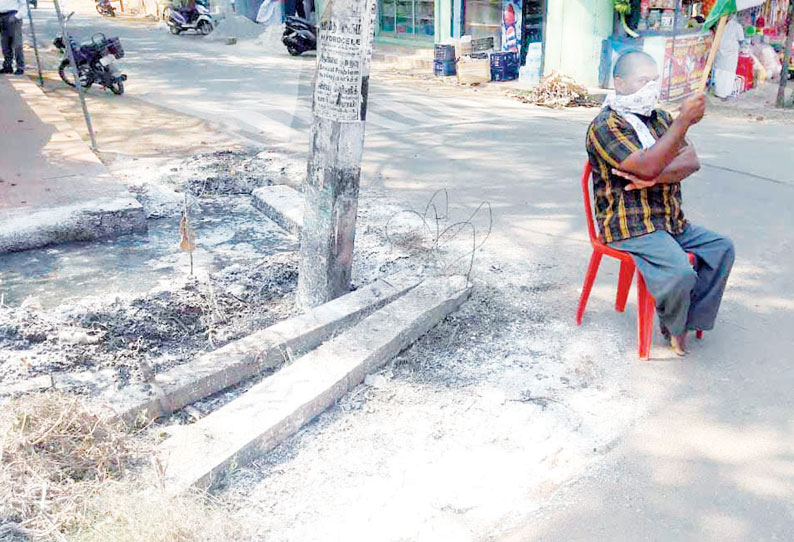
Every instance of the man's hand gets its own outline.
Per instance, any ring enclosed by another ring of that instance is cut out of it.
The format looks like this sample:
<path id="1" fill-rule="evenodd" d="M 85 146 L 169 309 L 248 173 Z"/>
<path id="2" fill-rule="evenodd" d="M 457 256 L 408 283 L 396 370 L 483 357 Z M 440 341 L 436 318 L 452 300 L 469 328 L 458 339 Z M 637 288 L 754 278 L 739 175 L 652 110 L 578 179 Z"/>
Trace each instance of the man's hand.
<path id="1" fill-rule="evenodd" d="M 706 102 L 704 93 L 699 92 L 684 100 L 680 109 L 680 117 L 690 126 L 699 122 L 704 117 Z"/>
<path id="2" fill-rule="evenodd" d="M 649 188 L 657 184 L 657 179 L 645 180 L 630 173 L 613 168 L 612 173 L 627 180 L 632 181 L 624 187 L 624 190 L 629 191 Z"/>

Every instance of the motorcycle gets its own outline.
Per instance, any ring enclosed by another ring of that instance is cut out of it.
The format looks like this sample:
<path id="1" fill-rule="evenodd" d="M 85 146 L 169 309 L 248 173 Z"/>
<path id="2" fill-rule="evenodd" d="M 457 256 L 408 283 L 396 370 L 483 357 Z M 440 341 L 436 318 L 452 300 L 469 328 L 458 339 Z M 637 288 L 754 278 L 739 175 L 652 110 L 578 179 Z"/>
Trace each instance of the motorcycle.
<path id="1" fill-rule="evenodd" d="M 297 16 L 288 16 L 286 19 L 285 29 L 282 37 L 282 41 L 287 48 L 290 55 L 297 56 L 304 52 L 316 49 L 317 43 L 317 31 L 315 26 L 305 19 Z"/>
<path id="2" fill-rule="evenodd" d="M 96 83 L 118 95 L 122 95 L 125 91 L 123 82 L 127 80 L 127 76 L 119 71 L 115 64 L 115 60 L 124 57 L 124 52 L 119 38 L 115 37 L 108 38 L 102 33 L 93 35 L 90 42 L 79 43 L 72 37 L 68 36 L 68 44 L 72 51 L 73 56 L 77 65 L 81 86 L 86 89 Z M 58 72 L 61 78 L 68 86 L 76 87 L 69 57 L 66 47 L 66 43 L 63 36 L 58 36 L 52 41 L 54 45 L 64 57 L 58 68 Z"/>
<path id="3" fill-rule="evenodd" d="M 99 14 L 104 16 L 115 17 L 115 10 L 111 4 L 109 0 L 95 0 L 95 5 L 96 9 Z"/>
<path id="4" fill-rule="evenodd" d="M 177 35 L 186 31 L 192 30 L 201 35 L 207 35 L 212 32 L 214 27 L 212 17 L 208 6 L 203 3 L 196 2 L 193 10 L 168 7 L 164 16 L 167 25 L 172 34 Z"/>

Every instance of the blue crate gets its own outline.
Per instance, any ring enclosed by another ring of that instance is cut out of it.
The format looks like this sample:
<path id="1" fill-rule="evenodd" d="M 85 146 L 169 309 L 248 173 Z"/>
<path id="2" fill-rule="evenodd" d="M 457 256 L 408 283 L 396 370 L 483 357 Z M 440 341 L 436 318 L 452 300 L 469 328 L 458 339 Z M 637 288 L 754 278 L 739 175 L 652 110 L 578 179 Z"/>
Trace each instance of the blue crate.
<path id="1" fill-rule="evenodd" d="M 435 60 L 440 61 L 447 61 L 451 60 L 454 61 L 456 57 L 456 54 L 454 45 L 442 44 L 437 44 L 435 47 Z"/>
<path id="2" fill-rule="evenodd" d="M 496 68 L 492 67 L 491 70 L 491 80 L 496 82 L 503 81 L 510 81 L 518 79 L 519 75 L 519 66 L 505 66 Z"/>
<path id="3" fill-rule="evenodd" d="M 519 55 L 515 52 L 498 52 L 490 54 L 491 69 L 512 68 L 518 68 L 519 64 Z"/>
<path id="4" fill-rule="evenodd" d="M 434 74 L 437 76 L 452 76 L 456 75 L 456 66 L 454 58 L 453 60 L 434 60 Z"/>

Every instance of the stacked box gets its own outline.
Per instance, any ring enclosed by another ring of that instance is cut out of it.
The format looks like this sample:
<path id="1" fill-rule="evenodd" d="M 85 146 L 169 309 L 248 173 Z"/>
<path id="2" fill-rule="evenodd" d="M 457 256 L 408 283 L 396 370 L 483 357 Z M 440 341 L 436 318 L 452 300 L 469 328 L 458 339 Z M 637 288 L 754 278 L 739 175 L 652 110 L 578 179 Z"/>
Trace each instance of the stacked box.
<path id="1" fill-rule="evenodd" d="M 437 76 L 451 76 L 456 75 L 456 53 L 454 45 L 444 44 L 437 44 L 435 47 L 434 74 Z"/>
<path id="2" fill-rule="evenodd" d="M 437 76 L 452 76 L 456 75 L 456 64 L 454 59 L 452 60 L 434 60 L 434 74 Z"/>
<path id="3" fill-rule="evenodd" d="M 520 62 L 518 53 L 514 52 L 499 52 L 490 54 L 491 81 L 509 81 L 518 79 Z"/>

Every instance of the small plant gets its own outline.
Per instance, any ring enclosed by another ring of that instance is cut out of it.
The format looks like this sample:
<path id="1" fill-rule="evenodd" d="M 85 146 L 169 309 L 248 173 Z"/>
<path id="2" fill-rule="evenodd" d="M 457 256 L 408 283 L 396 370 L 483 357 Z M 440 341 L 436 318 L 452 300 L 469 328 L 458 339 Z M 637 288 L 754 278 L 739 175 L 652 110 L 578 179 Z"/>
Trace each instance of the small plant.
<path id="1" fill-rule="evenodd" d="M 195 240 L 195 233 L 189 222 L 189 208 L 187 198 L 187 193 L 185 193 L 184 207 L 182 217 L 180 221 L 180 234 L 181 240 L 179 245 L 181 250 L 189 253 L 190 257 L 190 275 L 193 276 L 193 256 L 192 254 L 196 247 Z"/>
<path id="2" fill-rule="evenodd" d="M 613 5 L 614 9 L 620 16 L 621 23 L 624 29 L 629 36 L 635 38 L 640 37 L 637 33 L 628 26 L 626 19 L 626 15 L 630 14 L 632 9 L 630 0 L 613 0 Z"/>

